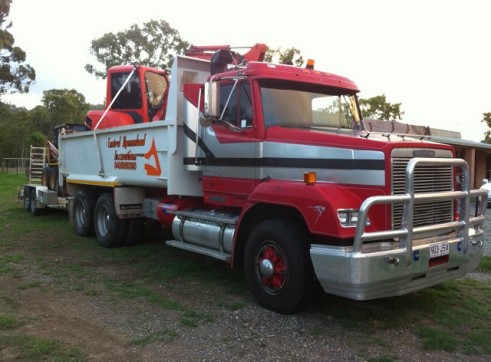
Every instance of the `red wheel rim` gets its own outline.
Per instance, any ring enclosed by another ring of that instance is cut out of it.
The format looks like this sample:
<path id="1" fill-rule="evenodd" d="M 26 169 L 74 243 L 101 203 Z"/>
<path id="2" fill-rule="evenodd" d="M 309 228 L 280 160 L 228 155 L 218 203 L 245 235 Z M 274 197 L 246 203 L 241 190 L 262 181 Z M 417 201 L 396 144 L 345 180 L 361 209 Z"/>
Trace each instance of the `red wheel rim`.
<path id="1" fill-rule="evenodd" d="M 287 263 L 283 253 L 276 245 L 269 243 L 262 247 L 257 255 L 256 263 L 257 267 L 257 272 L 263 286 L 267 290 L 272 293 L 278 293 L 285 285 L 288 276 Z"/>

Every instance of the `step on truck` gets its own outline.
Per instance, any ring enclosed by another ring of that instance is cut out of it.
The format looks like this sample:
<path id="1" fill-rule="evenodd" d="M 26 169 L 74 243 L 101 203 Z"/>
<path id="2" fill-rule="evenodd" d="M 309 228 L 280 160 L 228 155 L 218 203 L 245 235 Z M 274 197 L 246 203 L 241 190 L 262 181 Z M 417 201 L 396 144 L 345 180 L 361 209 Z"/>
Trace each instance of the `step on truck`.
<path id="1" fill-rule="evenodd" d="M 487 196 L 484 190 L 470 190 L 469 167 L 450 146 L 432 142 L 430 137 L 405 134 L 369 132 L 364 124 L 357 95 L 360 89 L 350 79 L 315 69 L 314 62 L 310 60 L 305 68 L 264 62 L 265 45 L 257 44 L 243 55 L 229 46 L 191 47 L 184 56 L 176 56 L 170 72 L 136 65 L 124 65 L 107 69 L 106 109 L 88 112 L 84 125 L 62 125 L 56 129 L 57 137 L 47 152 L 52 159 L 44 169 L 43 185 L 25 185 L 25 208 L 36 214 L 49 205 L 67 208 L 76 233 L 83 236 L 95 235 L 102 247 L 114 247 L 131 244 L 139 240 L 145 220 L 153 220 L 173 234 L 167 245 L 223 260 L 233 267 L 243 267 L 249 289 L 259 305 L 280 313 L 292 313 L 307 305 L 317 284 L 327 293 L 358 300 L 398 296 L 463 276 L 477 267 L 482 256 L 484 235 L 483 227 Z"/>

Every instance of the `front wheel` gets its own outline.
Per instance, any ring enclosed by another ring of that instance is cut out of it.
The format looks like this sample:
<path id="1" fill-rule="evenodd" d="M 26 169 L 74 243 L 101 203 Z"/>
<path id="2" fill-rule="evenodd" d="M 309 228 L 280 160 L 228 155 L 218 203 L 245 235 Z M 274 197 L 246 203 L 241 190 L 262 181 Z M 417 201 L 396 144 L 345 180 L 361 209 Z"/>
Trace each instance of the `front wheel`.
<path id="1" fill-rule="evenodd" d="M 255 299 L 261 306 L 282 314 L 288 314 L 296 312 L 308 303 L 313 293 L 315 279 L 305 235 L 300 227 L 286 220 L 277 219 L 262 222 L 253 229 L 247 241 L 244 258 L 245 273 L 248 285 Z"/>
<path id="2" fill-rule="evenodd" d="M 125 223 L 123 220 L 119 219 L 116 213 L 113 199 L 109 194 L 105 193 L 99 197 L 95 206 L 94 217 L 94 227 L 97 240 L 100 245 L 106 247 L 115 247 L 120 246 L 124 243 Z"/>

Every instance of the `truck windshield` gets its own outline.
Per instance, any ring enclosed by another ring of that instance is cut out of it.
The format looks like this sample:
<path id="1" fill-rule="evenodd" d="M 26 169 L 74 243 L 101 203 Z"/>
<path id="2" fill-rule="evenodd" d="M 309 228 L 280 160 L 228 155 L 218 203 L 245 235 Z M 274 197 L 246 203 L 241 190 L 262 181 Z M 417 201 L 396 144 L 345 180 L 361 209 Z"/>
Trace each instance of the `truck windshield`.
<path id="1" fill-rule="evenodd" d="M 294 82 L 262 80 L 260 86 L 264 122 L 266 128 L 275 125 L 290 127 L 317 128 L 336 130 L 345 129 L 350 130 L 360 128 L 360 118 L 356 95 L 351 91 L 337 88 Z"/>

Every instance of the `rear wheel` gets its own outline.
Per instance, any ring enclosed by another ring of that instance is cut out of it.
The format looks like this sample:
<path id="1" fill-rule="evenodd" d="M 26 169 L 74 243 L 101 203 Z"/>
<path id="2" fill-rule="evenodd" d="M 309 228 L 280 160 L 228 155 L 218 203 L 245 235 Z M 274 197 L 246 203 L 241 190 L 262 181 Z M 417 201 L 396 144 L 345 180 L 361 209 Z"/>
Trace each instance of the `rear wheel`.
<path id="1" fill-rule="evenodd" d="M 264 221 L 256 226 L 251 233 L 247 241 L 244 258 L 246 279 L 253 296 L 261 306 L 282 314 L 289 314 L 295 312 L 305 306 L 313 295 L 315 277 L 310 259 L 308 246 L 306 242 L 305 234 L 300 227 L 285 220 L 276 219 Z"/>
<path id="2" fill-rule="evenodd" d="M 88 190 L 80 190 L 75 194 L 73 202 L 73 222 L 76 233 L 81 236 L 89 236 L 94 234 L 94 213 L 96 201 L 96 197 L 94 193 Z"/>
<path id="3" fill-rule="evenodd" d="M 25 186 L 24 188 L 23 199 L 23 205 L 25 210 L 29 212 L 30 212 L 31 208 L 31 192 L 29 187 Z"/>
<path id="4" fill-rule="evenodd" d="M 108 247 L 115 247 L 120 246 L 124 243 L 125 229 L 125 222 L 118 218 L 115 209 L 113 199 L 109 194 L 105 193 L 99 197 L 95 206 L 94 217 L 94 227 L 97 240 L 101 246 Z"/>

